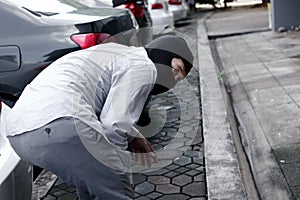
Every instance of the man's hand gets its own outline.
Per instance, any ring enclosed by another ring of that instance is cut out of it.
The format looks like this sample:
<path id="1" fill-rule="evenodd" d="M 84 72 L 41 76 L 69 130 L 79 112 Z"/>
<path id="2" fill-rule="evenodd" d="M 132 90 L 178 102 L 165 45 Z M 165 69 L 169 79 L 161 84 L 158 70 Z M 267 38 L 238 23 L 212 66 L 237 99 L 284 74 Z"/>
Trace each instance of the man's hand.
<path id="1" fill-rule="evenodd" d="M 150 168 L 152 164 L 152 159 L 154 163 L 157 163 L 157 156 L 155 153 L 153 148 L 149 142 L 143 135 L 139 134 L 129 143 L 129 147 L 135 154 L 135 162 L 137 162 L 138 158 L 138 156 L 140 153 L 142 165 L 144 166 L 145 164 L 145 159 L 147 162 L 147 164 L 149 168 Z"/>

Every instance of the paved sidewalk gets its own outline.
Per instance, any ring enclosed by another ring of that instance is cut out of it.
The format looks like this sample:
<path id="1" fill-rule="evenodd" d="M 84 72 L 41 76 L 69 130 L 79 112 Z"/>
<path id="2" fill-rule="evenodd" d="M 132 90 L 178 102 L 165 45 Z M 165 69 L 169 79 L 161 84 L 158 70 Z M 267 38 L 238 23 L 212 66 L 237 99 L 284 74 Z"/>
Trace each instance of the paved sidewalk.
<path id="1" fill-rule="evenodd" d="M 207 34 L 212 38 L 218 54 L 214 56 L 219 60 L 218 64 L 224 81 L 230 94 L 234 110 L 239 123 L 239 131 L 241 135 L 243 144 L 249 160 L 259 194 L 262 199 L 275 200 L 300 199 L 300 93 L 300 32 L 293 32 L 279 33 L 268 31 L 268 14 L 266 8 L 236 8 L 214 13 L 206 20 Z"/>

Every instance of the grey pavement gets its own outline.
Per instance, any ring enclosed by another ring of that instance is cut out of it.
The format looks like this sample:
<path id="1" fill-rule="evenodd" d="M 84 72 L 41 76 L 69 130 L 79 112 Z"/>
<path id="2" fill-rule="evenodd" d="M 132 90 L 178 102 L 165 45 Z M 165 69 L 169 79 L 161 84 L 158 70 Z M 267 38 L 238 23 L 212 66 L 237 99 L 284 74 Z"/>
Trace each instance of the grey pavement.
<path id="1" fill-rule="evenodd" d="M 258 192 L 261 199 L 280 199 L 284 200 L 291 199 L 300 199 L 300 131 L 299 127 L 300 123 L 300 78 L 300 33 L 295 31 L 291 32 L 279 33 L 268 30 L 268 13 L 266 8 L 246 7 L 248 8 L 235 8 L 212 13 L 204 22 L 213 49 L 215 49 L 214 58 L 217 70 L 221 79 L 220 83 L 225 85 L 226 90 L 229 94 L 238 126 L 238 130 L 247 156 Z M 208 184 L 208 194 L 211 186 Z M 208 175 L 210 171 L 206 168 Z"/>

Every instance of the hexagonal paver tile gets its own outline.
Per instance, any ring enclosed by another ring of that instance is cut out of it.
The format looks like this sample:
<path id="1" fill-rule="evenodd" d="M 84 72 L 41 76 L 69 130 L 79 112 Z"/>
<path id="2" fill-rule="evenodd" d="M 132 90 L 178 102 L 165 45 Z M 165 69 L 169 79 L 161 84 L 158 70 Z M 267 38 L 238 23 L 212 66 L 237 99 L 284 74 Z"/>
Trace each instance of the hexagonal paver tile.
<path id="1" fill-rule="evenodd" d="M 161 136 L 160 139 L 164 141 L 168 141 L 172 139 L 172 137 L 168 136 Z"/>
<path id="2" fill-rule="evenodd" d="M 135 187 L 135 192 L 141 194 L 141 195 L 145 195 L 154 191 L 155 187 L 154 185 L 148 182 L 144 182 L 140 184 L 137 184 Z"/>
<path id="3" fill-rule="evenodd" d="M 149 197 L 151 199 L 156 199 L 161 196 L 164 194 L 162 194 L 157 192 L 153 192 L 147 195 L 147 197 Z"/>
<path id="4" fill-rule="evenodd" d="M 204 172 L 205 168 L 204 166 L 200 166 L 195 169 L 196 170 L 197 170 L 201 172 Z"/>
<path id="5" fill-rule="evenodd" d="M 63 182 L 59 184 L 56 184 L 56 187 L 59 187 L 61 189 L 65 189 L 71 187 L 66 183 Z"/>
<path id="6" fill-rule="evenodd" d="M 133 174 L 133 183 L 136 185 L 141 183 L 147 180 L 145 179 L 148 178 L 144 175 L 140 174 Z"/>
<path id="7" fill-rule="evenodd" d="M 198 182 L 203 181 L 201 182 L 205 181 L 205 174 L 203 173 L 200 174 L 193 177 L 194 178 L 194 182 Z"/>
<path id="8" fill-rule="evenodd" d="M 193 127 L 189 126 L 182 126 L 180 130 L 183 132 L 189 132 L 193 130 Z M 192 117 L 192 116 L 191 115 L 191 117 Z"/>
<path id="9" fill-rule="evenodd" d="M 192 144 L 193 145 L 195 145 L 203 143 L 203 137 L 201 136 L 196 136 L 193 141 Z M 200 128 L 199 130 L 201 130 Z"/>
<path id="10" fill-rule="evenodd" d="M 195 163 L 191 163 L 193 164 L 190 164 L 184 167 L 186 167 L 191 169 L 195 169 L 199 167 L 200 165 Z"/>
<path id="11" fill-rule="evenodd" d="M 187 165 L 192 163 L 192 159 L 190 157 L 184 156 L 182 156 L 174 160 L 174 164 L 176 164 L 182 166 Z"/>
<path id="12" fill-rule="evenodd" d="M 190 169 L 185 167 L 181 167 L 174 170 L 175 171 L 179 173 L 184 173 L 190 170 Z"/>
<path id="13" fill-rule="evenodd" d="M 178 193 L 180 192 L 180 188 L 177 186 L 170 184 L 166 184 L 164 185 L 157 185 L 156 190 L 158 192 L 165 194 L 173 194 Z"/>
<path id="14" fill-rule="evenodd" d="M 204 165 L 204 158 L 202 157 L 196 157 L 198 158 L 193 158 L 193 163 L 199 164 L 200 165 Z"/>
<path id="15" fill-rule="evenodd" d="M 155 138 L 153 139 L 149 139 L 149 141 L 153 144 L 157 144 L 161 141 L 160 140 Z"/>
<path id="16" fill-rule="evenodd" d="M 151 198 L 143 196 L 141 196 L 137 198 L 134 199 L 139 200 L 151 200 Z"/>
<path id="17" fill-rule="evenodd" d="M 200 171 L 196 170 L 191 170 L 186 172 L 185 173 L 185 174 L 193 177 L 201 173 Z"/>
<path id="18" fill-rule="evenodd" d="M 192 180 L 192 178 L 186 175 L 182 174 L 183 175 L 180 175 L 172 179 L 172 184 L 180 186 L 186 185 L 186 184 L 191 182 Z"/>
<path id="19" fill-rule="evenodd" d="M 180 173 L 173 171 L 171 171 L 163 175 L 170 178 L 172 178 L 180 174 Z"/>
<path id="20" fill-rule="evenodd" d="M 176 158 L 182 155 L 182 151 L 180 151 L 177 149 L 165 149 L 162 151 L 157 152 L 157 155 L 160 160 L 167 160 Z"/>
<path id="21" fill-rule="evenodd" d="M 76 192 L 78 190 L 74 187 L 69 187 L 65 189 L 66 191 L 71 192 Z"/>
<path id="22" fill-rule="evenodd" d="M 165 195 L 157 199 L 160 200 L 185 200 L 189 199 L 189 197 L 185 195 L 181 194 L 174 194 L 170 195 Z"/>
<path id="23" fill-rule="evenodd" d="M 195 151 L 187 150 L 184 154 L 185 156 L 192 157 L 199 157 L 199 153 L 201 153 L 199 151 Z"/>
<path id="24" fill-rule="evenodd" d="M 141 195 L 135 192 L 134 193 L 134 197 L 136 198 L 141 196 Z"/>
<path id="25" fill-rule="evenodd" d="M 175 150 L 180 148 L 183 147 L 184 147 L 184 146 L 183 142 L 179 142 L 173 143 L 173 140 L 172 143 L 168 143 L 168 146 L 163 147 L 166 149 L 175 149 Z"/>
<path id="26" fill-rule="evenodd" d="M 174 164 L 171 164 L 165 167 L 166 168 L 170 170 L 173 170 L 177 168 L 179 168 L 179 166 Z"/>
<path id="27" fill-rule="evenodd" d="M 67 191 L 63 190 L 59 190 L 53 193 L 50 194 L 54 196 L 56 197 L 59 197 L 64 195 L 68 193 Z"/>
<path id="28" fill-rule="evenodd" d="M 57 198 L 50 195 L 48 195 L 43 199 L 46 200 L 56 200 Z"/>
<path id="29" fill-rule="evenodd" d="M 162 129 L 164 130 L 163 131 L 167 132 L 168 134 L 172 132 L 177 133 L 177 128 L 167 127 Z"/>
<path id="30" fill-rule="evenodd" d="M 177 132 L 178 131 L 171 131 L 173 132 L 168 132 L 167 135 L 173 138 L 176 136 Z"/>
<path id="31" fill-rule="evenodd" d="M 162 149 L 163 146 L 159 144 L 152 144 L 152 146 L 154 150 L 158 150 Z"/>
<path id="32" fill-rule="evenodd" d="M 184 194 L 187 194 L 193 197 L 203 196 L 203 198 L 206 194 L 206 187 L 205 182 L 193 182 L 195 183 L 191 183 L 183 187 L 183 190 L 182 190 Z"/>
<path id="33" fill-rule="evenodd" d="M 199 151 L 200 152 L 201 147 L 201 143 L 200 145 L 196 144 L 192 144 L 191 147 L 191 149 L 189 150 L 195 151 Z"/>
<path id="34" fill-rule="evenodd" d="M 156 171 L 156 170 L 164 168 L 162 172 L 163 173 L 158 174 L 161 175 L 170 171 L 171 170 L 165 167 L 171 164 L 170 163 L 174 162 L 171 160 L 173 159 L 165 160 L 160 160 L 160 158 L 156 164 L 155 162 L 152 166 L 152 169 L 150 170 Z M 151 174 L 154 175 L 158 175 L 156 174 Z"/>
<path id="35" fill-rule="evenodd" d="M 154 184 L 166 184 L 170 183 L 170 178 L 162 176 L 149 176 L 148 179 L 148 181 Z"/>
<path id="36" fill-rule="evenodd" d="M 72 200 L 77 199 L 77 194 L 75 193 L 68 193 L 58 198 L 57 200 Z"/>

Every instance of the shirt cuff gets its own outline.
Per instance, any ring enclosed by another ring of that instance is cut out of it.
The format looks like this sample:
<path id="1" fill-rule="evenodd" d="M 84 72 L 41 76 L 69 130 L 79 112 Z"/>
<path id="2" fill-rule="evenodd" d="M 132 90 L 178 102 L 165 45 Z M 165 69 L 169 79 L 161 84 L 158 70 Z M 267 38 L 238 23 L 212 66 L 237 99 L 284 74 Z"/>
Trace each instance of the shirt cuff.
<path id="1" fill-rule="evenodd" d="M 127 134 L 127 140 L 129 144 L 139 133 L 140 133 L 138 129 L 137 129 L 133 126 L 132 126 L 130 134 Z"/>

